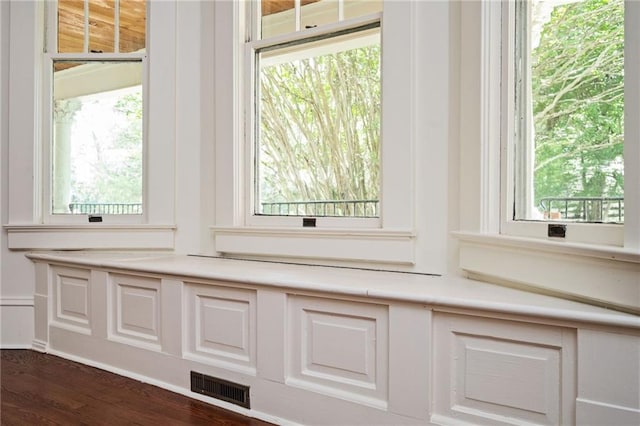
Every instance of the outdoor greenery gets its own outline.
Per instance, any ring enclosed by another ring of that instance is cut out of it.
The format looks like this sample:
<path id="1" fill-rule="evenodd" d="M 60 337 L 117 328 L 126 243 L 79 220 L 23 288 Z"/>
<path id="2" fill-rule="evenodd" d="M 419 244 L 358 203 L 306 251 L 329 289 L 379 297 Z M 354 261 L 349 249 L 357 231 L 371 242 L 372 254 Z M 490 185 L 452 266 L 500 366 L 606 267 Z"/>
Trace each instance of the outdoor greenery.
<path id="1" fill-rule="evenodd" d="M 108 133 L 93 131 L 88 139 L 84 141 L 83 147 L 77 147 L 86 153 L 78 161 L 83 161 L 88 164 L 74 164 L 75 168 L 88 166 L 90 179 L 74 172 L 74 180 L 72 184 L 72 203 L 142 203 L 142 197 L 142 100 L 141 91 L 123 95 L 116 99 L 109 110 L 102 113 L 114 119 L 115 124 Z M 98 101 L 84 100 L 83 107 L 90 103 Z"/>
<path id="2" fill-rule="evenodd" d="M 532 75 L 533 109 L 535 128 L 535 203 L 544 197 L 610 197 L 623 195 L 623 157 L 624 73 L 623 42 L 624 0 L 586 0 L 578 2 L 570 2 L 556 7 L 542 30 L 539 46 L 532 52 Z"/>
<path id="3" fill-rule="evenodd" d="M 380 46 L 377 44 L 309 58 L 292 60 L 260 68 L 259 115 L 259 136 L 257 168 L 259 202 L 279 202 L 325 200 L 378 200 L 380 184 L 380 125 L 381 121 Z M 544 197 L 563 197 L 622 196 L 624 184 L 623 162 L 624 70 L 624 0 L 585 0 L 567 2 L 554 8 L 542 29 L 538 45 L 532 50 L 532 92 L 535 150 L 534 179 L 535 205 Z M 91 165 L 95 178 L 91 184 L 75 184 L 73 202 L 141 202 L 142 152 L 140 145 L 142 130 L 142 102 L 140 96 L 128 95 L 117 101 L 113 112 L 127 118 L 126 125 L 113 129 L 113 140 L 106 146 L 96 138 L 87 142 L 94 146 L 95 160 Z"/>
<path id="4" fill-rule="evenodd" d="M 380 46 L 379 44 L 263 67 L 261 71 L 259 157 L 260 202 L 276 202 L 318 200 L 353 200 L 378 199 L 380 172 L 380 114 L 381 104 L 380 65 Z"/>

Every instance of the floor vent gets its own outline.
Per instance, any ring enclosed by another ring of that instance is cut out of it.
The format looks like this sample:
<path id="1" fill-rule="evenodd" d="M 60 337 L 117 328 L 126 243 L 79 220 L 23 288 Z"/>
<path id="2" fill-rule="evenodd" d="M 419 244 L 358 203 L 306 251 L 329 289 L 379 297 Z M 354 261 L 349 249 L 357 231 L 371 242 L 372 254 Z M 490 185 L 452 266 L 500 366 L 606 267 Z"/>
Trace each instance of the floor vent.
<path id="1" fill-rule="evenodd" d="M 249 386 L 242 385 L 191 371 L 191 391 L 212 397 L 241 406 L 250 409 Z"/>

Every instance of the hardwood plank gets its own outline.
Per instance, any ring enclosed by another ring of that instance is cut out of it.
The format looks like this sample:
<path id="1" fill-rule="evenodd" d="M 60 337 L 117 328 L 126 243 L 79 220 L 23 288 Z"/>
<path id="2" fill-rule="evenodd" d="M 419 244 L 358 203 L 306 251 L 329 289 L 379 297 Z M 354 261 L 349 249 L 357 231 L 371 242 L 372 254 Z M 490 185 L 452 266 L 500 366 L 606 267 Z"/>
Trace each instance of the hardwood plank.
<path id="1" fill-rule="evenodd" d="M 3 426 L 33 424 L 44 425 L 59 425 L 80 424 L 103 425 L 128 424 L 151 425 L 165 424 L 178 425 L 214 425 L 265 426 L 269 423 L 247 417 L 147 384 L 98 369 L 50 355 L 28 350 L 0 350 L 0 422 Z"/>

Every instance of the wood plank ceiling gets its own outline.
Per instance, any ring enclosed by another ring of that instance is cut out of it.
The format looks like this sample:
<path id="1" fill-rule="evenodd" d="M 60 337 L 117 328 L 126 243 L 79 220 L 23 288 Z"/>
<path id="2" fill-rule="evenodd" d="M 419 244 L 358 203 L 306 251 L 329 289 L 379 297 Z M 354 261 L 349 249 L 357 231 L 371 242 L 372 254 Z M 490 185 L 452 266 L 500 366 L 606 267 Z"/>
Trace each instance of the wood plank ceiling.
<path id="1" fill-rule="evenodd" d="M 63 53 L 72 53 L 83 52 L 85 29 L 85 0 L 58 0 L 58 52 Z M 115 0 L 91 0 L 88 5 L 88 36 L 88 50 L 92 52 L 115 52 L 115 29 L 114 22 Z M 137 51 L 145 47 L 146 7 L 146 0 L 119 0 L 119 41 L 118 51 L 124 53 Z"/>
<path id="2" fill-rule="evenodd" d="M 83 52 L 84 40 L 85 0 L 58 0 L 58 52 L 63 53 L 74 53 Z M 119 52 L 134 52 L 144 48 L 146 41 L 145 33 L 146 19 L 146 0 L 119 0 Z M 115 6 L 115 0 L 90 0 L 88 5 L 89 29 L 88 50 L 92 52 L 115 52 L 114 14 Z M 294 8 L 294 0 L 262 0 L 262 12 L 263 16 Z M 320 0 L 301 0 L 302 5 L 315 2 Z"/>

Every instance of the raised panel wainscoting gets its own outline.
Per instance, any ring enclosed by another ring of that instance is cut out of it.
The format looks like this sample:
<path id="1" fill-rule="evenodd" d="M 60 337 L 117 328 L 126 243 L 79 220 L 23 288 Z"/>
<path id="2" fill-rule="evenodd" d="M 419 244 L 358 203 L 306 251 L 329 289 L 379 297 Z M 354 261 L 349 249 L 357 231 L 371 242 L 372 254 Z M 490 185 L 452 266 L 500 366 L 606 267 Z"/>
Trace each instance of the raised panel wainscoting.
<path id="1" fill-rule="evenodd" d="M 504 287 L 457 278 L 172 255 L 77 252 L 27 254 L 36 264 L 35 327 L 34 348 L 144 381 L 240 413 L 279 424 L 399 425 L 452 424 L 510 425 L 640 424 L 640 320 L 638 316 Z M 204 382 L 211 383 L 211 389 L 192 391 L 192 372 Z M 233 403 L 233 392 L 249 387 L 244 405 Z"/>

